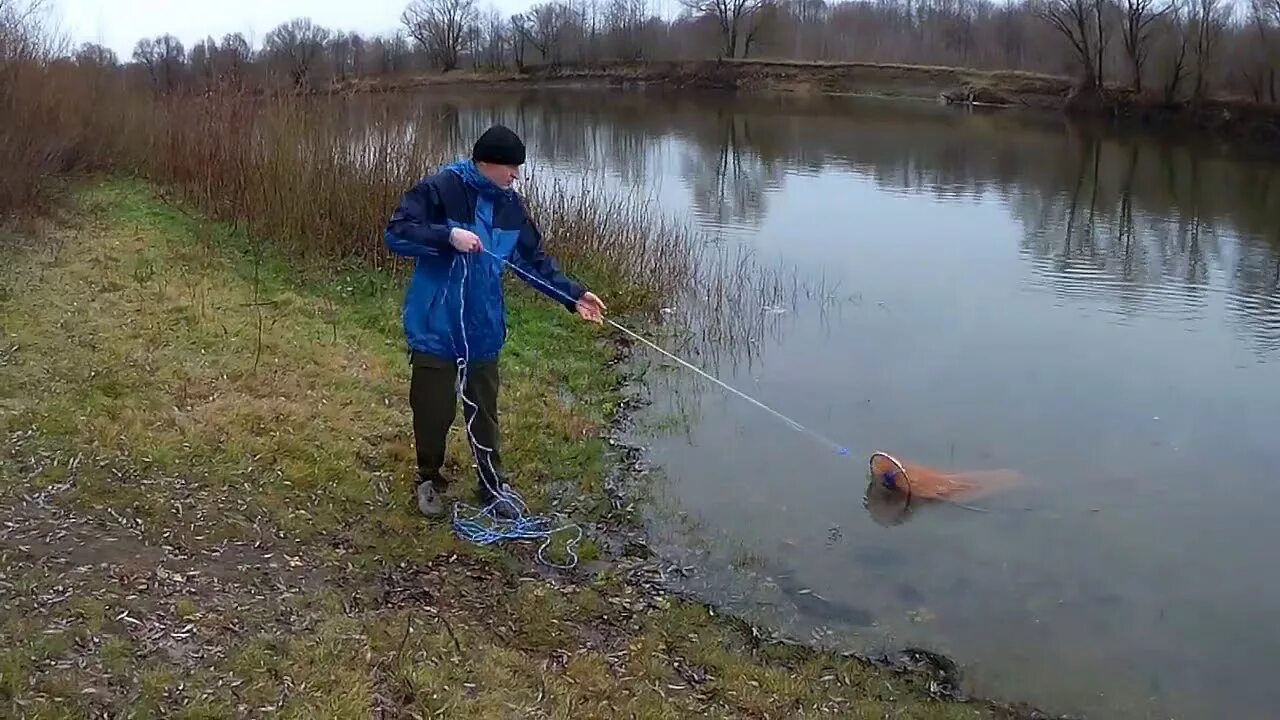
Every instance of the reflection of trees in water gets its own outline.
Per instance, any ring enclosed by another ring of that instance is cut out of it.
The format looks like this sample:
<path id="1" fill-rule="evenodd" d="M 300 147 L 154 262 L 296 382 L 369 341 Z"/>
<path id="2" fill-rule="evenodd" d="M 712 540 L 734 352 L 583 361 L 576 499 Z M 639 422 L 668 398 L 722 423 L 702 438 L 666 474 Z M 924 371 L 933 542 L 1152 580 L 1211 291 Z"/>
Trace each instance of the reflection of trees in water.
<path id="1" fill-rule="evenodd" d="M 1280 351 L 1280 255 L 1265 256 L 1251 253 L 1239 253 L 1233 271 L 1236 291 L 1230 294 L 1227 301 L 1227 310 L 1263 352 Z"/>
<path id="2" fill-rule="evenodd" d="M 716 228 L 734 225 L 752 227 L 762 223 L 766 211 L 765 198 L 768 193 L 781 187 L 784 168 L 782 163 L 768 158 L 765 151 L 756 149 L 763 143 L 758 138 L 760 131 L 770 128 L 755 128 L 751 117 L 733 113 L 717 112 L 686 135 L 688 141 L 682 154 L 681 173 L 689 184 L 696 217 Z"/>
<path id="3" fill-rule="evenodd" d="M 565 164 L 606 172 L 627 185 L 650 185 L 654 171 L 655 150 L 652 131 L 642 112 L 630 115 L 613 115 L 601 93 L 560 93 L 548 92 L 538 97 L 525 93 L 487 93 L 423 101 L 430 122 L 441 122 L 439 140 L 457 154 L 468 154 L 475 138 L 494 123 L 506 124 L 521 135 L 529 149 L 530 165 L 536 168 L 546 163 Z M 452 112 L 438 112 L 433 108 L 451 108 Z M 610 116 L 610 122 L 600 122 L 604 115 Z"/>
<path id="4" fill-rule="evenodd" d="M 1084 138 L 1078 143 L 1075 161 L 1057 165 L 1069 190 L 1040 200 L 1032 214 L 1021 202 L 1013 204 L 1013 212 L 1024 228 L 1023 250 L 1030 255 L 1035 283 L 1066 296 L 1112 296 L 1123 314 L 1158 313 L 1195 314 L 1205 306 L 1211 267 L 1222 254 L 1217 230 L 1192 210 L 1190 216 L 1179 211 L 1175 220 L 1153 216 L 1135 207 L 1134 195 L 1142 149 L 1135 145 L 1119 152 L 1105 152 L 1097 138 Z"/>
<path id="5" fill-rule="evenodd" d="M 1025 230 L 1022 248 L 1031 258 L 1035 283 L 1066 297 L 1110 297 L 1123 316 L 1171 314 L 1178 316 L 1198 316 L 1209 303 L 1215 284 L 1225 289 L 1224 305 L 1229 316 L 1261 352 L 1280 349 L 1280 304 L 1277 300 L 1277 279 L 1280 275 L 1280 251 L 1263 240 L 1247 236 L 1231 238 L 1222 219 L 1206 214 L 1202 207 L 1222 198 L 1206 178 L 1205 160 L 1190 154 L 1176 165 L 1152 146 L 1135 144 L 1106 150 L 1098 138 L 1081 138 L 1074 163 L 1060 165 L 1069 190 L 1052 196 L 1027 196 L 1012 208 Z M 1151 165 L 1158 165 L 1171 201 L 1163 205 L 1159 214 L 1141 208 L 1136 199 L 1145 169 L 1153 177 Z"/>
<path id="6" fill-rule="evenodd" d="M 1001 198 L 1024 229 L 1022 248 L 1031 261 L 1035 282 L 1068 296 L 1109 297 L 1120 315 L 1163 314 L 1194 317 L 1204 312 L 1214 285 L 1226 288 L 1228 313 L 1262 349 L 1280 346 L 1280 319 L 1274 277 L 1280 269 L 1280 245 L 1263 239 L 1279 240 L 1272 214 L 1280 204 L 1280 187 L 1273 164 L 1233 162 L 1190 145 L 1173 145 L 1142 138 L 1122 141 L 1093 134 L 1070 133 L 1065 143 L 1061 133 L 1030 132 L 1011 116 L 976 116 L 969 119 L 895 110 L 886 117 L 878 106 L 843 118 L 801 116 L 752 118 L 753 137 L 767 137 L 773 144 L 737 143 L 774 167 L 803 163 L 840 167 L 873 179 L 882 188 L 943 198 L 991 195 Z M 705 167 L 723 167 L 723 162 L 706 162 Z M 804 128 L 797 132 L 782 131 L 789 126 Z"/>
<path id="7" fill-rule="evenodd" d="M 650 107 L 624 94 L 631 103 L 598 93 L 549 93 L 538 99 L 525 95 L 513 102 L 519 113 L 495 107 L 495 101 L 473 105 L 465 135 L 473 136 L 495 121 L 507 122 L 524 136 L 535 156 L 549 161 L 603 172 L 630 186 L 650 186 L 662 173 L 663 146 L 654 140 L 674 132 L 672 126 Z M 692 209 L 697 217 L 715 228 L 725 224 L 756 224 L 764 218 L 763 200 L 768 191 L 780 185 L 783 164 L 770 161 L 752 149 L 767 144 L 750 116 L 720 110 L 686 117 L 675 133 L 683 142 L 679 173 L 692 187 Z"/>

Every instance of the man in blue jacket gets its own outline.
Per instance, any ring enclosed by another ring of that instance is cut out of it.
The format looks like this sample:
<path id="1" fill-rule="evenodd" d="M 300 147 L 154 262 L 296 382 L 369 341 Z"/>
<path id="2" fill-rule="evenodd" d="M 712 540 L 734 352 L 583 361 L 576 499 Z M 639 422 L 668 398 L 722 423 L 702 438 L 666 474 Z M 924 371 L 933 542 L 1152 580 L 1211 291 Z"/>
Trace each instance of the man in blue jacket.
<path id="1" fill-rule="evenodd" d="M 422 180 L 403 195 L 385 230 L 385 243 L 392 252 L 414 258 L 416 266 L 404 300 L 402 318 L 412 365 L 410 395 L 417 460 L 416 497 L 420 511 L 431 517 L 443 513 L 441 496 L 448 483 L 441 471 L 445 458 L 447 434 L 455 419 L 458 388 L 462 390 L 465 429 L 478 468 L 480 500 L 504 516 L 511 517 L 515 508 L 499 500 L 507 484 L 500 459 L 498 411 L 499 378 L 498 359 L 507 336 L 502 279 L 508 261 L 527 283 L 588 321 L 602 323 L 605 307 L 599 298 L 565 275 L 553 258 L 545 253 L 541 235 L 512 186 L 525 160 L 525 148 L 516 133 L 497 124 L 483 133 L 474 145 L 471 161 L 458 161 Z"/>

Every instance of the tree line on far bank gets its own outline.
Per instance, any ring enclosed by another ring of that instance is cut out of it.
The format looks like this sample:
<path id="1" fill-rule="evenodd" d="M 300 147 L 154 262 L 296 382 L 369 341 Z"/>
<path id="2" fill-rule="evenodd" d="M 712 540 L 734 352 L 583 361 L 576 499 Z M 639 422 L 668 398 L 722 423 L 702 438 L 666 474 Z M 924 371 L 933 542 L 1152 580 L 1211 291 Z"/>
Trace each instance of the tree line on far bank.
<path id="1" fill-rule="evenodd" d="M 284 22 L 253 44 L 241 33 L 202 39 L 189 46 L 171 35 L 140 39 L 127 59 L 90 43 L 68 53 L 77 63 L 124 68 L 164 92 L 205 91 L 215 86 L 315 88 L 357 80 L 462 70 L 520 72 L 532 66 L 590 66 L 603 63 L 742 58 L 899 63 L 1026 71 L 1074 76 L 1082 86 L 1121 86 L 1170 102 L 1225 94 L 1275 104 L 1280 91 L 1280 0 L 1012 0 L 1002 4 L 987 0 L 684 0 L 678 17 L 660 18 L 652 0 L 540 0 L 524 12 L 508 16 L 477 0 L 410 0 L 395 30 L 374 37 L 323 27 L 304 17 Z"/>

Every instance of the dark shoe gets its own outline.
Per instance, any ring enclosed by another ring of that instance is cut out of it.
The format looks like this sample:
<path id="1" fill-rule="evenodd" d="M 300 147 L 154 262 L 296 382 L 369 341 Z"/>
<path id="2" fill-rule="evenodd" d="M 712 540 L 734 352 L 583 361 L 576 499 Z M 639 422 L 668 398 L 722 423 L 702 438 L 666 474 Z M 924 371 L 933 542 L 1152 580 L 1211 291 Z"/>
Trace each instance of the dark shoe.
<path id="1" fill-rule="evenodd" d="M 444 511 L 442 498 L 447 485 L 439 477 L 432 479 L 419 479 L 416 485 L 415 494 L 419 510 L 424 515 L 430 517 L 437 517 L 443 515 Z"/>
<path id="2" fill-rule="evenodd" d="M 500 498 L 493 493 L 486 487 L 482 485 L 477 492 L 482 508 L 490 509 L 496 519 L 504 521 L 513 521 L 520 518 L 520 510 L 510 499 Z M 504 495 L 511 490 L 509 483 L 502 483 L 500 495 Z"/>

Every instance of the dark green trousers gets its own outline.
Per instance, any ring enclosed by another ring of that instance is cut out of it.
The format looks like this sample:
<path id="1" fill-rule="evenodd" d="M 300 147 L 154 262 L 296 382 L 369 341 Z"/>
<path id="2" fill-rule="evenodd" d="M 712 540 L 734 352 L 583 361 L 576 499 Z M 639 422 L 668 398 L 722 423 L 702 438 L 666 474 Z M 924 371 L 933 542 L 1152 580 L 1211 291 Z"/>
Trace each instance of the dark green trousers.
<path id="1" fill-rule="evenodd" d="M 443 486 L 446 482 L 441 470 L 445 460 L 448 433 L 454 422 L 458 405 L 457 385 L 459 370 L 455 362 L 415 352 L 411 356 L 412 371 L 410 389 L 410 398 L 419 478 Z M 466 369 L 463 406 L 464 432 L 479 471 L 477 479 L 481 495 L 486 498 L 492 495 L 488 488 L 496 488 L 506 480 L 501 466 L 498 412 L 499 380 L 498 362 L 470 363 Z"/>

